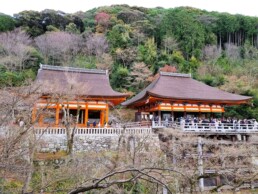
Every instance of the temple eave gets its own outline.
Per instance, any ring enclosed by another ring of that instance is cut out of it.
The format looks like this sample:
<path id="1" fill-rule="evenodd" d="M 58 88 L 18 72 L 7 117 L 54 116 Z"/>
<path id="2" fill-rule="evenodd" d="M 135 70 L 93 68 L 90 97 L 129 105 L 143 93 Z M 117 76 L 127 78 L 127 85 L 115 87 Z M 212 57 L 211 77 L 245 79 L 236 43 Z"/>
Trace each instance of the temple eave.
<path id="1" fill-rule="evenodd" d="M 206 104 L 225 105 L 230 105 L 228 106 L 234 105 L 247 104 L 250 102 L 251 98 L 238 100 L 219 99 L 200 99 L 182 98 L 176 98 L 166 97 L 162 97 L 155 95 L 149 95 L 151 96 L 146 96 L 143 98 L 137 101 L 131 103 L 126 106 L 133 108 L 132 107 L 136 108 L 134 107 L 142 106 L 157 102 L 172 103 L 181 103 L 200 104 Z"/>

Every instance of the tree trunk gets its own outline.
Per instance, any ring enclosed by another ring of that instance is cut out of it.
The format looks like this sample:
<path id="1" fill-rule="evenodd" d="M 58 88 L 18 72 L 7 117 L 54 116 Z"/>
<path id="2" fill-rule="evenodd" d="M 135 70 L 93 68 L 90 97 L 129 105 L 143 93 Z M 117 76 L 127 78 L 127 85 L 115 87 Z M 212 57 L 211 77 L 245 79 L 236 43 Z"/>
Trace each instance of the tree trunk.
<path id="1" fill-rule="evenodd" d="M 228 33 L 228 37 L 229 45 L 231 44 L 231 33 Z"/>
<path id="2" fill-rule="evenodd" d="M 70 155 L 72 154 L 74 141 L 74 134 L 75 128 L 73 128 L 71 134 L 70 132 L 70 136 L 71 137 L 67 138 L 67 154 Z"/>
<path id="3" fill-rule="evenodd" d="M 67 153 L 68 155 L 72 154 L 73 143 L 73 139 L 69 139 L 67 142 Z"/>
<path id="4" fill-rule="evenodd" d="M 202 159 L 203 155 L 202 146 L 202 141 L 201 137 L 198 137 L 197 147 L 198 161 L 198 168 L 199 176 L 203 176 L 204 172 L 203 167 L 203 157 Z M 205 179 L 201 178 L 199 180 L 199 188 L 202 193 L 204 190 L 204 180 Z"/>
<path id="5" fill-rule="evenodd" d="M 256 36 L 256 48 L 258 48 L 258 33 Z"/>
<path id="6" fill-rule="evenodd" d="M 27 172 L 26 177 L 24 184 L 22 188 L 22 192 L 20 193 L 24 194 L 27 193 L 32 176 L 32 175 L 34 171 L 34 164 L 33 162 L 34 160 L 35 146 L 33 142 L 35 142 L 34 134 L 30 134 L 29 137 L 29 164 L 29 168 Z"/>
<path id="7" fill-rule="evenodd" d="M 236 40 L 236 38 L 237 32 L 234 32 L 234 44 L 237 45 Z"/>
<path id="8" fill-rule="evenodd" d="M 243 32 L 242 45 L 244 44 L 246 36 L 245 32 Z"/>
<path id="9" fill-rule="evenodd" d="M 25 194 L 26 194 L 29 187 L 29 183 L 30 183 L 32 177 L 33 169 L 29 169 L 29 171 L 27 173 L 26 177 L 25 182 L 22 188 L 22 192 L 20 193 Z M 30 165 L 32 168 L 33 165 L 34 164 Z"/>
<path id="10" fill-rule="evenodd" d="M 241 32 L 240 30 L 239 37 L 239 47 L 241 44 Z"/>
<path id="11" fill-rule="evenodd" d="M 219 41 L 219 49 L 221 52 L 222 46 L 221 34 L 221 32 L 219 35 L 220 36 Z"/>
<path id="12" fill-rule="evenodd" d="M 240 40 L 241 34 L 240 36 L 241 32 L 240 30 L 238 33 L 237 43 L 238 47 L 240 44 Z"/>

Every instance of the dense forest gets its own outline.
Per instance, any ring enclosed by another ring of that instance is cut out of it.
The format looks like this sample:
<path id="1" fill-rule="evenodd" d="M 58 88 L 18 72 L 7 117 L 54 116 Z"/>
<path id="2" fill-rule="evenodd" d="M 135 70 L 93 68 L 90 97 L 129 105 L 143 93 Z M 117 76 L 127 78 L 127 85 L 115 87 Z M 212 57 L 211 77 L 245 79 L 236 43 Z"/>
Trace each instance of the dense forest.
<path id="1" fill-rule="evenodd" d="M 54 65 L 71 66 L 89 68 L 108 69 L 110 74 L 110 81 L 114 89 L 134 95 L 148 85 L 161 66 L 168 65 L 175 66 L 178 72 L 191 73 L 195 79 L 202 81 L 207 84 L 234 93 L 253 96 L 253 101 L 248 105 L 228 108 L 226 116 L 232 116 L 258 119 L 258 18 L 240 15 L 233 15 L 226 13 L 210 12 L 190 7 L 180 7 L 171 9 L 157 8 L 130 7 L 126 5 L 116 5 L 96 8 L 88 11 L 69 14 L 60 11 L 46 10 L 41 12 L 33 11 L 23 11 L 16 14 L 12 17 L 4 14 L 0 14 L 0 87 L 7 87 L 20 86 L 35 78 L 40 63 Z"/>

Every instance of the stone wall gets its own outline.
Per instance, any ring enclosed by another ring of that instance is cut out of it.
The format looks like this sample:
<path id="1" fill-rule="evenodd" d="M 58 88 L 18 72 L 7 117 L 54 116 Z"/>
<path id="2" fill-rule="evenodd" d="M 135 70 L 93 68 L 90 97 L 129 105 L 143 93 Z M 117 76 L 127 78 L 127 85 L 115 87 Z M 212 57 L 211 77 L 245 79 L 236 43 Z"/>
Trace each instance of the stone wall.
<path id="1" fill-rule="evenodd" d="M 159 149 L 159 140 L 157 135 L 153 134 L 141 135 L 132 134 L 130 135 L 75 135 L 74 140 L 74 144 L 73 149 L 75 152 L 86 151 L 93 151 L 115 150 L 119 147 L 117 146 L 122 144 L 122 145 L 127 147 L 129 149 L 133 146 L 142 146 L 145 150 L 150 151 L 155 148 Z M 38 151 L 45 152 L 54 152 L 62 150 L 66 150 L 67 143 L 66 134 L 44 134 L 37 137 L 39 143 L 38 146 Z"/>

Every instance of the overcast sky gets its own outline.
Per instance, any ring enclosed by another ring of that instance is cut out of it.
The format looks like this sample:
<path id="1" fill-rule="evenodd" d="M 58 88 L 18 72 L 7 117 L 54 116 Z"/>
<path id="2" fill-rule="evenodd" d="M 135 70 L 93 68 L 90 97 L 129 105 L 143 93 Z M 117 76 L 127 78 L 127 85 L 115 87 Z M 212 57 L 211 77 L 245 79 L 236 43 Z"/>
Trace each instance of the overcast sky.
<path id="1" fill-rule="evenodd" d="M 10 15 L 17 13 L 24 10 L 32 10 L 41 11 L 45 9 L 50 9 L 59 10 L 63 11 L 67 13 L 73 13 L 79 11 L 86 11 L 93 8 L 101 6 L 116 4 L 124 4 L 146 7 L 157 7 L 172 8 L 182 6 L 189 6 L 197 8 L 204 9 L 208 11 L 226 12 L 234 14 L 240 14 L 254 16 L 258 16 L 258 0 L 0 0 L 0 12 Z"/>

